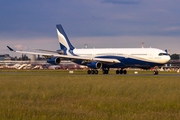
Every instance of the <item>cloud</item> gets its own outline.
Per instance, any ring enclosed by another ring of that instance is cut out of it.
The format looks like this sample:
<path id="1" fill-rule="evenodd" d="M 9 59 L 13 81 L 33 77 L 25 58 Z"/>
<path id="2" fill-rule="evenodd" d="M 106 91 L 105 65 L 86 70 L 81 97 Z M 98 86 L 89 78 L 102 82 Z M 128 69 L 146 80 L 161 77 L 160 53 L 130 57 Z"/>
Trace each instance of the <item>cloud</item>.
<path id="1" fill-rule="evenodd" d="M 172 26 L 174 27 L 169 27 L 164 29 L 164 31 L 180 31 L 180 27 L 178 26 Z"/>
<path id="2" fill-rule="evenodd" d="M 107 3 L 120 4 L 139 4 L 140 1 L 138 0 L 105 0 L 103 1 Z"/>
<path id="3" fill-rule="evenodd" d="M 167 0 L 124 0 L 93 0 L 89 1 L 85 0 L 64 1 L 60 0 L 51 1 L 47 0 L 41 1 L 34 0 L 30 1 L 24 1 L 22 0 L 9 2 L 4 0 L 0 1 L 3 6 L 0 9 L 1 13 L 0 14 L 1 17 L 0 22 L 0 52 L 4 53 L 9 52 L 9 50 L 5 51 L 7 45 L 12 46 L 21 44 L 23 46 L 28 46 L 29 50 L 30 48 L 51 49 L 49 50 L 59 49 L 59 45 L 55 25 L 58 24 L 62 24 L 64 29 L 67 34 L 69 38 L 78 37 L 99 37 L 104 36 L 108 37 L 119 36 L 163 36 L 176 37 L 180 36 L 180 21 L 179 23 L 180 15 L 179 17 L 180 6 L 179 8 L 180 1 L 176 0 L 171 1 Z M 176 45 L 180 43 L 180 41 L 173 40 L 169 40 Z M 82 41 L 79 47 L 82 47 L 88 41 Z M 114 42 L 109 46 L 116 46 L 118 42 Z M 102 41 L 109 43 L 109 39 L 102 39 Z M 88 45 L 91 46 L 95 46 L 90 44 L 97 42 L 94 41 Z M 152 43 L 157 39 L 151 39 Z M 71 40 L 76 44 L 77 41 Z M 121 42 L 120 45 L 126 45 Z M 130 42 L 129 45 L 133 44 L 133 42 Z M 100 43 L 95 43 L 98 45 Z"/>
<path id="4" fill-rule="evenodd" d="M 88 44 L 88 48 L 141 48 L 142 42 L 146 43 L 144 45 L 145 48 L 158 48 L 163 50 L 168 49 L 172 50 L 171 51 L 171 54 L 176 53 L 178 53 L 179 49 L 179 42 L 180 36 L 110 36 L 102 36 L 98 37 L 86 37 L 72 38 L 72 42 L 71 40 L 72 45 L 76 48 L 84 48 L 84 45 L 87 44 Z"/>
<path id="5" fill-rule="evenodd" d="M 15 45 L 14 47 L 18 50 L 28 50 L 28 47 L 21 45 Z"/>
<path id="6" fill-rule="evenodd" d="M 169 13 L 169 11 L 165 9 L 158 9 L 158 13 L 159 12 Z"/>

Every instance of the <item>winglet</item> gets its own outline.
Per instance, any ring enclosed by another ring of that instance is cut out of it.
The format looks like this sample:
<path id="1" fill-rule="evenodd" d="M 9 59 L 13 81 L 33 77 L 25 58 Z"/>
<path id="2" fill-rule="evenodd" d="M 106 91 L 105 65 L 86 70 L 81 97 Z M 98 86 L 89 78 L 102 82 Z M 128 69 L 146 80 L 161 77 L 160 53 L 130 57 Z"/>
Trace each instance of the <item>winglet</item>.
<path id="1" fill-rule="evenodd" d="M 13 49 L 8 46 L 7 46 L 10 51 L 14 51 L 15 52 Z"/>

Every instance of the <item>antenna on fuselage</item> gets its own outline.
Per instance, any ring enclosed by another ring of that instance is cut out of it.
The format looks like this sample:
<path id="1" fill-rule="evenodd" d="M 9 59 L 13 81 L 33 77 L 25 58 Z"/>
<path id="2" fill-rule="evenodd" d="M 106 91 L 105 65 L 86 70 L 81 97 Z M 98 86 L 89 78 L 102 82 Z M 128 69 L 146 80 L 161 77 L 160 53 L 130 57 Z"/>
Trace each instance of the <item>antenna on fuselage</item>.
<path id="1" fill-rule="evenodd" d="M 170 56 L 170 49 L 168 49 L 167 52 Z"/>
<path id="2" fill-rule="evenodd" d="M 88 45 L 89 44 L 85 44 L 85 49 L 87 49 Z"/>
<path id="3" fill-rule="evenodd" d="M 144 48 L 143 44 L 144 46 L 144 42 L 140 43 L 142 44 L 142 48 Z"/>

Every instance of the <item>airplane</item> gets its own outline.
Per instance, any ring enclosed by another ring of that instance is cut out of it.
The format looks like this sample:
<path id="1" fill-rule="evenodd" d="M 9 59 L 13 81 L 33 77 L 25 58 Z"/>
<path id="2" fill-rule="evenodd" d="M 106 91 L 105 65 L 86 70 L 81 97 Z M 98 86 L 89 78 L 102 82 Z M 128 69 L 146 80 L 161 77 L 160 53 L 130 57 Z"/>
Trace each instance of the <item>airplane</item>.
<path id="1" fill-rule="evenodd" d="M 42 51 L 45 53 L 40 52 L 38 52 L 17 51 L 8 46 L 7 46 L 11 52 L 12 51 L 20 53 L 31 54 L 41 55 L 45 57 L 47 60 L 47 62 L 53 65 L 59 65 L 62 60 L 66 59 L 71 60 L 71 61 L 80 65 L 84 65 L 90 67 L 88 68 L 92 68 L 87 71 L 88 74 L 98 74 L 98 69 L 102 69 L 103 73 L 104 74 L 108 74 L 110 68 L 120 68 L 120 70 L 116 70 L 116 74 L 127 74 L 127 71 L 123 69 L 130 67 L 133 67 L 145 69 L 149 69 L 156 66 L 161 66 L 168 62 L 170 59 L 170 57 L 167 52 L 159 49 L 153 48 L 102 48 L 94 49 L 96 48 L 90 49 L 77 49 L 72 45 L 67 36 L 61 24 L 57 25 L 56 24 L 56 28 L 58 36 L 60 47 L 61 48 L 55 51 L 49 50 L 37 49 L 35 50 Z M 158 71 L 156 69 L 153 73 L 154 75 L 158 75 Z"/>

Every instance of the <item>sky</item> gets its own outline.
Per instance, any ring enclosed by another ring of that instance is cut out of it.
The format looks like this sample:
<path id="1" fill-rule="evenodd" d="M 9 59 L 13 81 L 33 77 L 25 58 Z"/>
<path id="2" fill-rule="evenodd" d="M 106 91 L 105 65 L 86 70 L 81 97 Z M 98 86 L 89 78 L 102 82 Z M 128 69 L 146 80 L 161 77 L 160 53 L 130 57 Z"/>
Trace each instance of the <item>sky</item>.
<path id="1" fill-rule="evenodd" d="M 75 48 L 84 48 L 84 44 L 88 44 L 88 48 L 140 48 L 143 41 L 144 43 L 144 48 L 158 48 L 163 50 L 168 49 L 171 54 L 176 53 L 180 53 L 180 14 L 179 16 L 180 8 L 180 0 L 33 0 L 29 1 L 23 0 L 0 0 L 0 54 L 9 54 L 12 56 L 18 56 L 19 54 L 9 51 L 6 46 L 8 45 L 17 50 L 35 51 L 32 49 L 39 49 L 56 50 L 60 48 L 56 31 L 56 24 L 61 24 L 63 27 L 68 37 Z"/>

